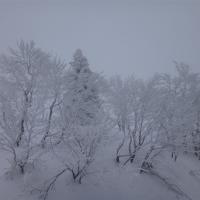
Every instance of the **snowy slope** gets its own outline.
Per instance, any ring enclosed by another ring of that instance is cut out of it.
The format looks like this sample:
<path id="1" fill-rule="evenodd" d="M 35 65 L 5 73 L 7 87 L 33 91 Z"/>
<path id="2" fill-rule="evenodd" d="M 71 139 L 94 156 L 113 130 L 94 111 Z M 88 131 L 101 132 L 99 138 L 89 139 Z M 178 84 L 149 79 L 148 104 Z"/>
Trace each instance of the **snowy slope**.
<path id="1" fill-rule="evenodd" d="M 155 171 L 169 183 L 179 191 L 183 192 L 183 196 L 179 195 L 169 187 L 160 179 L 156 176 L 147 174 L 140 174 L 136 164 L 131 164 L 125 166 L 117 165 L 114 160 L 115 147 L 118 143 L 113 141 L 111 146 L 111 140 L 108 142 L 104 142 L 103 147 L 97 152 L 96 159 L 90 167 L 88 176 L 83 179 L 83 183 L 80 185 L 74 184 L 71 179 L 69 174 L 66 172 L 57 182 L 54 190 L 49 193 L 48 200 L 53 200 L 57 199 L 62 200 L 91 200 L 95 199 L 100 200 L 125 200 L 134 200 L 168 200 L 185 199 L 200 200 L 200 161 L 186 155 L 180 155 L 175 163 L 171 158 L 169 153 L 165 153 L 156 158 L 155 163 Z M 58 172 L 63 166 L 56 163 L 52 155 L 46 155 L 38 165 L 39 169 L 35 169 L 32 173 L 28 174 L 23 177 L 15 177 L 14 180 L 7 180 L 4 174 L 8 167 L 5 154 L 1 153 L 0 170 L 1 175 L 0 182 L 0 200 L 34 200 L 38 199 L 38 193 L 36 189 L 41 187 L 44 180 L 46 180 Z M 31 190 L 33 194 L 29 194 Z"/>

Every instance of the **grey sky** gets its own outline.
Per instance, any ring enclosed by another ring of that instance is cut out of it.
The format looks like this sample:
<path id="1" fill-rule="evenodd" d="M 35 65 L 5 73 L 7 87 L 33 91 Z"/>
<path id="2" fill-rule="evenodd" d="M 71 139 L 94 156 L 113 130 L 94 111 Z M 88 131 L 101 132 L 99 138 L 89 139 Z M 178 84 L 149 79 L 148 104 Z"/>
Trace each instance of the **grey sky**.
<path id="1" fill-rule="evenodd" d="M 59 56 L 69 62 L 75 49 L 80 47 L 87 56 L 92 68 L 107 75 L 121 74 L 125 76 L 133 73 L 140 77 L 146 78 L 157 72 L 173 72 L 173 60 L 186 62 L 196 71 L 200 71 L 200 1 L 196 0 L 140 0 L 136 1 L 132 0 L 92 0 L 64 0 L 0 0 L 0 52 L 4 52 L 8 46 L 14 46 L 19 39 L 34 40 L 38 46 Z"/>

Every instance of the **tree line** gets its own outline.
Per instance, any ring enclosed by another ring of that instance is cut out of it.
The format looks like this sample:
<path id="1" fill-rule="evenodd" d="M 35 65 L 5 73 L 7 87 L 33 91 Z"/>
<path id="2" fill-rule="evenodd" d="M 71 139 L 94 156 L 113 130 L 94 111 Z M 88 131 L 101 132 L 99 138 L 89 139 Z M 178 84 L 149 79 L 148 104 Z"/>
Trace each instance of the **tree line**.
<path id="1" fill-rule="evenodd" d="M 156 74 L 148 80 L 137 79 L 134 75 L 124 79 L 118 76 L 107 79 L 102 75 L 92 71 L 86 58 L 80 49 L 76 50 L 69 65 L 52 55 L 37 47 L 33 41 L 27 43 L 22 40 L 18 43 L 16 48 L 10 48 L 8 53 L 1 55 L 0 60 L 0 150 L 9 153 L 10 175 L 20 174 L 22 175 L 33 168 L 36 160 L 47 153 L 52 153 L 57 161 L 63 164 L 63 168 L 57 174 L 52 177 L 41 193 L 44 200 L 47 198 L 49 192 L 59 177 L 67 171 L 71 173 L 73 181 L 81 184 L 83 179 L 87 174 L 87 169 L 95 159 L 96 151 L 100 146 L 101 142 L 110 132 L 119 133 L 120 141 L 113 156 L 115 162 L 125 165 L 134 163 L 136 157 L 141 157 L 140 174 L 154 167 L 153 158 L 164 151 L 168 151 L 175 162 L 181 153 L 188 154 L 200 160 L 200 74 L 192 72 L 189 66 L 183 63 L 175 63 L 176 75 L 164 74 Z M 114 136 L 113 140 L 118 140 Z"/>

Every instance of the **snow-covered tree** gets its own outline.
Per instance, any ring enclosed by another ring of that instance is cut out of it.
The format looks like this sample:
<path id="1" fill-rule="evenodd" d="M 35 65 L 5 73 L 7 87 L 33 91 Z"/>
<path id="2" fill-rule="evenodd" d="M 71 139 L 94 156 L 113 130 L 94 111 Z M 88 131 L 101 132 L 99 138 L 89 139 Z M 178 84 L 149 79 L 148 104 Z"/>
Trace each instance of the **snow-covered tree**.
<path id="1" fill-rule="evenodd" d="M 79 49 L 74 53 L 73 60 L 70 64 L 71 66 L 66 78 L 66 89 L 67 91 L 64 97 L 64 101 L 65 111 L 67 114 L 71 113 L 76 120 L 76 123 L 80 125 L 87 125 L 93 123 L 94 123 L 95 120 L 101 105 L 101 102 L 99 96 L 99 90 L 98 85 L 99 81 L 99 76 L 95 73 L 90 70 L 88 62 L 85 56 L 83 56 L 82 51 Z"/>
<path id="2" fill-rule="evenodd" d="M 107 93 L 107 101 L 111 108 L 111 110 L 110 114 L 122 135 L 122 140 L 117 148 L 116 153 L 116 161 L 119 162 L 120 155 L 119 154 L 125 143 L 129 127 L 130 127 L 130 119 L 132 111 L 131 107 L 132 101 L 129 89 L 129 84 L 126 83 L 128 82 L 123 80 L 118 76 L 114 77 L 110 80 L 109 89 Z"/>
<path id="3" fill-rule="evenodd" d="M 55 137 L 57 141 L 59 137 L 59 135 L 62 135 L 62 129 L 60 129 L 59 116 L 59 106 L 62 102 L 65 89 L 64 84 L 64 79 L 66 72 L 66 64 L 62 62 L 58 59 L 56 58 L 52 58 L 51 61 L 48 66 L 48 70 L 43 81 L 43 82 L 45 89 L 46 98 L 46 102 L 45 106 L 46 110 L 44 118 L 44 133 L 41 141 L 42 145 L 42 147 L 45 147 L 46 142 L 47 138 L 51 139 Z"/>
<path id="4" fill-rule="evenodd" d="M 69 64 L 71 65 L 66 77 L 65 78 L 65 92 L 62 104 L 60 106 L 60 116 L 62 124 L 62 129 L 63 133 L 61 139 L 60 145 L 53 151 L 60 151 L 60 148 L 67 153 L 64 154 L 60 153 L 64 156 L 56 156 L 59 157 L 63 157 L 59 160 L 67 166 L 68 171 L 71 171 L 74 181 L 81 183 L 82 177 L 86 174 L 86 170 L 88 166 L 93 160 L 95 155 L 95 151 L 102 136 L 105 132 L 105 117 L 104 112 L 102 106 L 102 102 L 99 91 L 99 83 L 100 78 L 99 75 L 91 71 L 87 59 L 83 56 L 82 51 L 78 48 L 73 57 L 73 61 Z"/>
<path id="5" fill-rule="evenodd" d="M 159 127 L 160 141 L 164 144 L 171 148 L 172 152 L 172 156 L 176 161 L 178 152 L 191 152 L 194 147 L 192 143 L 195 133 L 197 129 L 194 128 L 198 126 L 198 111 L 197 107 L 199 107 L 198 97 L 199 93 L 199 75 L 190 71 L 189 66 L 182 63 L 176 63 L 177 74 L 176 76 L 172 76 L 168 74 L 158 75 L 157 78 L 157 104 L 156 108 L 157 112 L 156 120 Z"/>
<path id="6" fill-rule="evenodd" d="M 154 111 L 153 107 L 155 106 L 155 100 L 154 96 L 155 91 L 154 86 L 152 81 L 146 83 L 141 80 L 136 80 L 133 76 L 125 80 L 121 80 L 119 77 L 111 80 L 111 83 L 108 100 L 109 101 L 113 111 L 113 116 L 115 119 L 120 131 L 123 132 L 122 141 L 118 147 L 116 153 L 116 161 L 119 162 L 119 158 L 128 158 L 125 163 L 129 161 L 133 162 L 137 151 L 147 142 L 146 139 L 151 136 L 154 130 L 153 115 Z M 128 153 L 126 152 L 122 153 L 124 148 L 128 149 Z"/>
<path id="7" fill-rule="evenodd" d="M 47 125 L 44 120 L 45 108 L 49 100 L 46 94 L 48 86 L 46 85 L 49 67 L 53 64 L 49 54 L 36 47 L 34 42 L 27 43 L 21 40 L 18 44 L 16 49 L 10 49 L 9 54 L 1 56 L 0 63 L 0 69 L 1 73 L 0 82 L 0 89 L 1 93 L 0 98 L 0 144 L 1 148 L 9 152 L 13 157 L 11 160 L 12 167 L 15 169 L 19 169 L 22 174 L 25 172 L 27 164 L 32 163 L 40 152 L 38 147 L 39 141 L 42 136 Z"/>

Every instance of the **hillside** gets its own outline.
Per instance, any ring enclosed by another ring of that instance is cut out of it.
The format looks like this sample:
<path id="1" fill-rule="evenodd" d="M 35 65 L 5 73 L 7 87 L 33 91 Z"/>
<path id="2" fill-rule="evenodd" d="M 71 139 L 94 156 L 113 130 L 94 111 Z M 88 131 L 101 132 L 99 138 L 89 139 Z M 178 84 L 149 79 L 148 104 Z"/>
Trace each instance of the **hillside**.
<path id="1" fill-rule="evenodd" d="M 153 171 L 157 173 L 168 182 L 166 183 L 161 179 L 159 177 L 152 174 L 139 174 L 139 170 L 137 166 L 137 159 L 134 163 L 123 166 L 114 162 L 114 152 L 117 142 L 112 142 L 110 136 L 109 141 L 103 142 L 103 147 L 97 153 L 95 161 L 91 165 L 88 170 L 88 175 L 83 180 L 82 184 L 76 184 L 72 182 L 70 173 L 65 172 L 57 181 L 53 190 L 49 192 L 48 200 L 56 200 L 54 199 L 65 200 L 67 199 L 72 200 L 76 199 L 87 200 L 94 199 L 123 200 L 121 199 L 153 200 L 157 199 L 168 200 L 186 199 L 199 200 L 200 192 L 200 169 L 199 162 L 197 159 L 187 155 L 179 155 L 176 163 L 172 160 L 169 151 L 161 154 L 154 161 L 154 166 Z M 55 158 L 50 154 L 45 155 L 39 162 L 35 169 L 29 173 L 23 176 L 13 177 L 13 180 L 7 178 L 4 174 L 7 169 L 6 155 L 1 155 L 1 168 L 0 189 L 1 199 L 6 200 L 38 200 L 39 194 L 36 188 L 40 188 L 41 190 L 44 180 L 47 180 L 58 172 L 61 168 L 56 162 Z"/>

